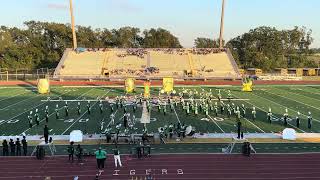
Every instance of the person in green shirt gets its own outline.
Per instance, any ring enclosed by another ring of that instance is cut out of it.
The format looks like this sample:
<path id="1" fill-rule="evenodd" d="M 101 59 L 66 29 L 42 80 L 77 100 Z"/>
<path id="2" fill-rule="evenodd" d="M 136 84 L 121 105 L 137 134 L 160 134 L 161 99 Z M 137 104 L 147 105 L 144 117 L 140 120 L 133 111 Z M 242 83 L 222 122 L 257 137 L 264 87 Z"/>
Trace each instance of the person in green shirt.
<path id="1" fill-rule="evenodd" d="M 107 152 L 101 149 L 103 148 L 99 147 L 99 150 L 96 151 L 95 154 L 97 161 L 98 170 L 99 169 L 103 169 L 104 167 L 105 162 L 106 158 Z"/>

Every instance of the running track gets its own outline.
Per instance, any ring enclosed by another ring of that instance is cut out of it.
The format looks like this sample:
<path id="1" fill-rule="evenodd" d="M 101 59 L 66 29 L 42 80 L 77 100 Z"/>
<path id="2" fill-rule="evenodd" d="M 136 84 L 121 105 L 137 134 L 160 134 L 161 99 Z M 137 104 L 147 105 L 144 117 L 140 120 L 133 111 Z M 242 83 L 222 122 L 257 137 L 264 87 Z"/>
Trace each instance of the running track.
<path id="1" fill-rule="evenodd" d="M 155 179 L 188 180 L 234 180 L 238 179 L 245 180 L 295 180 L 313 180 L 320 179 L 320 154 L 268 155 L 254 155 L 250 157 L 245 157 L 241 155 L 155 155 L 149 158 L 141 159 L 132 159 L 127 156 L 122 156 L 124 167 L 117 169 L 120 171 L 115 171 L 114 164 L 110 156 L 107 160 L 107 166 L 105 170 L 101 175 L 100 179 L 113 180 L 136 180 L 145 179 L 146 172 L 150 172 Z M 67 157 L 47 158 L 41 161 L 29 157 L 25 158 L 8 157 L 10 158 L 0 158 L 0 179 L 20 179 L 18 180 L 32 179 L 43 180 L 46 176 L 50 176 L 54 180 L 72 180 L 74 176 L 79 176 L 79 180 L 93 180 L 97 171 L 94 157 L 86 158 L 86 162 L 82 165 L 77 163 L 67 163 Z"/>

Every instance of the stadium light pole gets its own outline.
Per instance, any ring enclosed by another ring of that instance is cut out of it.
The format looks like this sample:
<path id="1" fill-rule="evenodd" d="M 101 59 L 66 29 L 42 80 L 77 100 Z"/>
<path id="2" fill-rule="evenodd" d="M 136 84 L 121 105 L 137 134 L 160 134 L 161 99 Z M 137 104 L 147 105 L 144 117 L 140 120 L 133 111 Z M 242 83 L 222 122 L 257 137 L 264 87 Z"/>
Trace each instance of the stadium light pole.
<path id="1" fill-rule="evenodd" d="M 223 47 L 223 41 L 224 25 L 224 18 L 225 4 L 225 0 L 222 0 L 222 6 L 221 17 L 220 30 L 220 34 L 219 39 L 220 41 L 219 46 L 221 50 Z"/>
<path id="2" fill-rule="evenodd" d="M 70 8 L 71 22 L 72 29 L 73 39 L 73 49 L 76 50 L 77 48 L 77 41 L 75 29 L 75 24 L 73 10 L 73 5 L 72 0 L 69 0 L 70 4 Z"/>

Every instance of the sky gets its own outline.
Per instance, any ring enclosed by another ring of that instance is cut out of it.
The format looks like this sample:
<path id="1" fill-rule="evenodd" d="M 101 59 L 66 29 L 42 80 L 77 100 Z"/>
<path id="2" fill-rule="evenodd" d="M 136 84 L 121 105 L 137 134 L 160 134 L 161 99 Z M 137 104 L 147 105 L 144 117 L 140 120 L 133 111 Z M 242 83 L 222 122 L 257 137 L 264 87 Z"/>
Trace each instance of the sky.
<path id="1" fill-rule="evenodd" d="M 75 21 L 77 25 L 90 26 L 94 28 L 106 28 L 111 29 L 126 26 L 133 26 L 143 29 L 156 28 L 161 27 L 167 29 L 180 39 L 181 44 L 185 47 L 193 47 L 195 38 L 199 37 L 218 38 L 219 34 L 221 7 L 221 0 L 73 0 L 74 5 Z M 313 30 L 313 34 L 314 40 L 313 47 L 320 47 L 320 0 L 226 0 L 225 21 L 225 33 L 224 38 L 228 40 L 259 26 L 271 26 L 280 29 L 291 29 L 295 26 L 303 26 Z M 70 17 L 68 7 L 69 0 L 0 0 L 0 25 L 22 27 L 24 21 L 34 20 L 39 21 L 46 21 L 64 23 L 70 23 Z"/>

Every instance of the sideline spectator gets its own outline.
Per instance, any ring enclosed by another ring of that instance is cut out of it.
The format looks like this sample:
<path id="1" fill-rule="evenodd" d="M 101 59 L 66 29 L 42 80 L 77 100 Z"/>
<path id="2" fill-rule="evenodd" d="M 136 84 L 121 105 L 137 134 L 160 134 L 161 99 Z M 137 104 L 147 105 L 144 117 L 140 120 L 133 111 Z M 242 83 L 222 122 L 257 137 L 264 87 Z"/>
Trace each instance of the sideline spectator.
<path id="1" fill-rule="evenodd" d="M 114 159 L 116 169 L 118 166 L 118 163 L 120 167 L 122 167 L 121 158 L 120 157 L 120 153 L 117 147 L 114 149 Z"/>
<path id="2" fill-rule="evenodd" d="M 16 156 L 21 156 L 21 144 L 19 138 L 17 138 L 16 143 Z"/>
<path id="3" fill-rule="evenodd" d="M 15 156 L 15 142 L 14 144 L 13 139 L 10 139 L 9 146 L 10 144 L 10 148 L 11 152 L 10 150 L 11 156 Z"/>
<path id="4" fill-rule="evenodd" d="M 27 145 L 28 147 L 27 143 L 26 138 L 24 135 L 23 138 L 21 142 L 22 142 L 23 151 L 23 155 L 26 156 L 27 156 Z"/>
<path id="5" fill-rule="evenodd" d="M 79 143 L 76 149 L 76 153 L 78 153 L 76 155 L 78 159 L 78 162 L 82 162 L 83 158 L 83 149 L 80 145 Z"/>
<path id="6" fill-rule="evenodd" d="M 48 144 L 49 130 L 47 125 L 45 125 L 44 129 L 44 133 L 45 143 Z"/>
<path id="7" fill-rule="evenodd" d="M 73 147 L 74 143 L 75 142 L 70 142 L 70 145 L 68 146 L 69 160 L 70 162 L 70 159 L 73 164 L 74 158 L 74 145 Z"/>
<path id="8" fill-rule="evenodd" d="M 101 149 L 103 148 L 99 147 L 99 150 L 96 151 L 95 154 L 97 161 L 98 170 L 99 168 L 100 170 L 104 168 L 104 166 L 106 158 L 107 152 Z"/>
<path id="9" fill-rule="evenodd" d="M 140 141 L 138 146 L 136 147 L 138 159 L 140 159 L 142 156 L 142 150 L 143 146 L 141 141 Z"/>
<path id="10" fill-rule="evenodd" d="M 8 144 L 6 140 L 3 140 L 2 144 L 3 148 L 3 156 L 8 156 L 9 154 L 9 148 Z"/>

